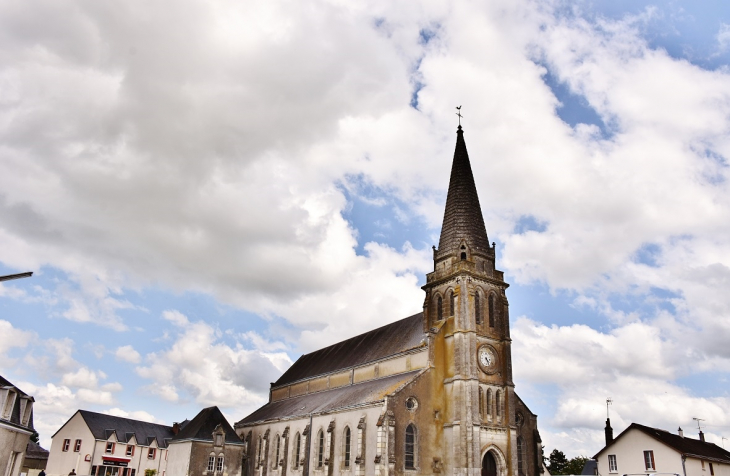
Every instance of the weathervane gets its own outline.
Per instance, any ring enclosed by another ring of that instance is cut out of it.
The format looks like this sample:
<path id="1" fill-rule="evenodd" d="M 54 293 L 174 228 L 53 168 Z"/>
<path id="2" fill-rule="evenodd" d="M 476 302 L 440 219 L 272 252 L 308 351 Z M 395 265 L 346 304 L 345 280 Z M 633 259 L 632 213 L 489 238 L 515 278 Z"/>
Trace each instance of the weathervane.
<path id="1" fill-rule="evenodd" d="M 461 115 L 460 111 L 462 106 L 461 105 L 457 107 L 456 106 L 457 112 L 456 114 L 459 118 L 459 127 L 461 126 L 460 121 L 463 116 Z"/>
<path id="2" fill-rule="evenodd" d="M 609 417 L 609 406 L 613 403 L 612 398 L 608 397 L 606 400 L 607 412 L 607 420 Z"/>

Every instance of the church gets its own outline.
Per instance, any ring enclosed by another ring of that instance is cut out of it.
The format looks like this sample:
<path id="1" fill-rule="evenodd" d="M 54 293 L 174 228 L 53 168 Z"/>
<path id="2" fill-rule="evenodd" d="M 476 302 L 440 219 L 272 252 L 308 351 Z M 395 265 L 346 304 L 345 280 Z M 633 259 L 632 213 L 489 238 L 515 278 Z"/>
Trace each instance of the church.
<path id="1" fill-rule="evenodd" d="M 495 268 L 495 245 L 489 243 L 462 129 L 459 125 L 439 246 L 433 250 L 434 269 L 426 275 L 424 311 L 300 357 L 270 388 L 269 402 L 235 424 L 235 430 L 245 443 L 243 476 L 436 475 L 538 476 L 542 471 L 542 452 L 536 417 L 516 394 L 512 376 L 511 345 L 508 304 L 503 273 Z"/>

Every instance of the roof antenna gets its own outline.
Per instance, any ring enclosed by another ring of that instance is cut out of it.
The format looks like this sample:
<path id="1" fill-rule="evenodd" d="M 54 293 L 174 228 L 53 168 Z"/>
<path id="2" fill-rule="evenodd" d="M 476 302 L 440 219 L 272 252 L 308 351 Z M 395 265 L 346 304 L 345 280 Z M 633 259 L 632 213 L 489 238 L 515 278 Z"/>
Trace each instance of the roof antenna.
<path id="1" fill-rule="evenodd" d="M 696 421 L 698 425 L 698 431 L 701 431 L 701 426 L 700 422 L 702 421 L 706 421 L 704 419 L 693 417 L 692 419 Z"/>
<path id="2" fill-rule="evenodd" d="M 461 127 L 460 121 L 463 116 L 461 115 L 460 111 L 462 106 L 461 105 L 457 107 L 456 106 L 457 112 L 456 114 L 459 118 L 459 127 Z"/>
<path id="3" fill-rule="evenodd" d="M 609 417 L 609 406 L 612 405 L 613 401 L 611 397 L 609 397 L 606 399 L 607 413 L 607 420 Z"/>

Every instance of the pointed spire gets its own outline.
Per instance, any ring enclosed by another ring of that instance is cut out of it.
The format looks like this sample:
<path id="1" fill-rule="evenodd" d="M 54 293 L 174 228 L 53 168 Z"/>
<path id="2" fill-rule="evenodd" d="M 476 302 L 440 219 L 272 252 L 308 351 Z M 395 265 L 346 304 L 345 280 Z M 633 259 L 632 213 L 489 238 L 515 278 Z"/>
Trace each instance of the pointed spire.
<path id="1" fill-rule="evenodd" d="M 472 252 L 490 253 L 491 250 L 479 202 L 476 188 L 465 143 L 461 126 L 459 125 L 457 132 L 457 141 L 452 166 L 444 216 L 437 255 L 456 254 L 463 239 Z"/>

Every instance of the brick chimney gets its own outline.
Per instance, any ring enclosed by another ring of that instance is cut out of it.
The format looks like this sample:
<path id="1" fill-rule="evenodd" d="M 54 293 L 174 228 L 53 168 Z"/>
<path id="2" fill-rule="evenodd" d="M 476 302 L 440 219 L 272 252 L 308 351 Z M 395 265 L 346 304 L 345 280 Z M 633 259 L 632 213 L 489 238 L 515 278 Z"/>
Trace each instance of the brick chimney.
<path id="1" fill-rule="evenodd" d="M 683 431 L 681 427 L 679 427 L 678 430 L 678 435 L 681 437 L 685 436 L 683 435 Z"/>
<path id="2" fill-rule="evenodd" d="M 700 429 L 699 433 L 699 437 L 700 441 L 705 442 L 705 438 L 704 434 Z"/>
<path id="3" fill-rule="evenodd" d="M 605 431 L 605 435 L 606 447 L 614 441 L 613 433 L 613 430 L 610 424 L 610 418 L 607 418 L 606 423 Z"/>
<path id="4" fill-rule="evenodd" d="M 172 429 L 173 434 L 176 435 L 178 434 L 180 430 L 180 426 L 178 422 L 174 422 Z"/>

